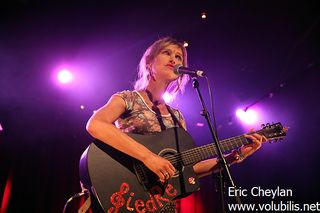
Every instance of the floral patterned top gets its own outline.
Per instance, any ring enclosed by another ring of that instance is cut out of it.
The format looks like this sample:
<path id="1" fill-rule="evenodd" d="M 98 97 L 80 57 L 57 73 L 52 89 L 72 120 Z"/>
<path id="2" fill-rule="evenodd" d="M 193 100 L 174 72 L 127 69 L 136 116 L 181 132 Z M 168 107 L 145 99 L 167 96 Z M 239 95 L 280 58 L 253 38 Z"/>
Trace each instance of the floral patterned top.
<path id="1" fill-rule="evenodd" d="M 145 101 L 141 95 L 138 91 L 132 91 L 127 90 L 113 94 L 120 97 L 125 101 L 126 107 L 125 112 L 117 119 L 115 123 L 116 127 L 126 133 L 144 134 L 143 135 L 156 133 L 162 131 L 161 125 L 159 119 L 160 118 L 165 128 L 166 129 L 174 127 L 182 127 L 186 130 L 186 125 L 185 120 L 183 116 L 179 110 L 167 105 L 168 109 L 171 113 L 164 115 L 159 115 L 147 105 Z M 167 202 L 167 204 L 161 209 L 160 213 L 176 213 L 178 212 L 177 208 L 178 204 L 178 200 Z M 178 122 L 175 122 L 175 119 L 172 118 L 171 114 L 173 114 Z"/>
<path id="2" fill-rule="evenodd" d="M 152 134 L 157 132 L 161 132 L 161 126 L 158 120 L 156 112 L 151 109 L 146 103 L 142 96 L 140 95 L 138 91 L 132 91 L 127 90 L 113 94 L 120 97 L 125 101 L 126 107 L 126 111 L 116 120 L 115 124 L 118 128 L 124 132 L 128 133 L 143 134 Z M 166 129 L 174 127 L 179 127 L 179 122 L 185 130 L 186 126 L 185 120 L 183 116 L 179 110 L 167 105 L 167 106 L 174 115 L 178 121 L 178 122 L 174 122 L 174 120 L 170 114 L 165 115 L 161 115 L 161 118 Z"/>

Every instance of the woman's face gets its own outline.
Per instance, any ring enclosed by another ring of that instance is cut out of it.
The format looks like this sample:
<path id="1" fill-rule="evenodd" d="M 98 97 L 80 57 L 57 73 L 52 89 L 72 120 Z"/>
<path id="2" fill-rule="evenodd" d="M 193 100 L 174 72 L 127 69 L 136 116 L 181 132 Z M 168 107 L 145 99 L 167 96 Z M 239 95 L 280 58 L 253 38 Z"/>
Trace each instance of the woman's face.
<path id="1" fill-rule="evenodd" d="M 158 80 L 164 80 L 170 82 L 176 80 L 179 76 L 179 75 L 175 73 L 173 69 L 175 65 L 182 65 L 183 63 L 183 53 L 181 49 L 181 48 L 176 45 L 170 44 L 161 50 L 157 56 L 154 59 L 151 65 L 152 72 L 155 79 Z"/>

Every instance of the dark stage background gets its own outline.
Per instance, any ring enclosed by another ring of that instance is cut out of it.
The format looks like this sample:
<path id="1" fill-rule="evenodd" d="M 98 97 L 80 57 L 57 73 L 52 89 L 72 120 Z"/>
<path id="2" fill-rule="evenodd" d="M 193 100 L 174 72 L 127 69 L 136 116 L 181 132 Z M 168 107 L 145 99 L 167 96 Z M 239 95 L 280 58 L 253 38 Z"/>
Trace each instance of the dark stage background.
<path id="1" fill-rule="evenodd" d="M 250 128 L 242 125 L 234 115 L 236 109 L 256 103 L 251 107 L 258 110 L 261 116 L 257 124 L 280 121 L 290 127 L 287 138 L 281 143 L 267 144 L 258 152 L 240 164 L 232 167 L 233 176 L 238 186 L 249 189 L 258 186 L 268 189 L 280 188 L 293 190 L 293 197 L 244 197 L 244 203 L 267 203 L 285 201 L 292 201 L 296 203 L 315 203 L 319 201 L 319 136 L 320 116 L 319 93 L 320 13 L 316 1 L 147 1 L 58 1 L 14 0 L 0 2 L 0 123 L 3 129 L 0 133 L 0 197 L 2 202 L 1 213 L 5 212 L 7 202 L 7 212 L 61 212 L 67 199 L 81 190 L 79 185 L 78 164 L 80 156 L 91 140 L 85 129 L 85 124 L 95 109 L 104 104 L 114 92 L 132 88 L 137 65 L 145 49 L 157 38 L 169 35 L 189 43 L 189 66 L 205 70 L 212 84 L 219 135 L 221 139 L 244 133 Z M 184 95 L 178 97 L 172 104 L 180 108 L 186 118 L 189 131 L 199 146 L 211 142 L 208 128 L 197 124 L 206 122 L 199 114 L 200 106 L 195 92 L 189 82 Z M 214 185 L 208 177 L 202 179 L 202 190 L 188 201 L 188 212 L 215 212 Z M 67 67 L 75 73 L 74 84 L 62 86 L 55 83 L 54 76 L 61 67 Z M 205 80 L 200 80 L 202 90 L 209 107 Z M 201 12 L 207 12 L 207 19 L 201 19 Z"/>

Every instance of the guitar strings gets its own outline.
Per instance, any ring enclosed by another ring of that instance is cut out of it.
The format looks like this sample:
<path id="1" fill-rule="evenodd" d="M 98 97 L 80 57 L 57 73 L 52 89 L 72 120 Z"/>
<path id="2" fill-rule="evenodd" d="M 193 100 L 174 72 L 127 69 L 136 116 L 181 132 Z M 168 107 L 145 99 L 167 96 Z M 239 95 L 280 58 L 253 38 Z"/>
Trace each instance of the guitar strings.
<path id="1" fill-rule="evenodd" d="M 200 147 L 198 147 L 178 153 L 174 154 L 165 158 L 174 164 L 183 162 L 187 165 L 192 163 L 195 162 L 200 161 L 209 157 L 217 154 L 217 149 L 215 145 L 216 144 L 207 144 L 207 145 Z M 247 143 L 248 143 L 248 141 L 243 135 L 232 138 L 220 141 L 220 144 L 223 152 L 224 151 L 229 150 L 238 147 Z"/>
<path id="2" fill-rule="evenodd" d="M 165 158 L 171 162 L 173 164 L 181 163 L 181 162 L 186 164 L 186 165 L 203 160 L 211 156 L 217 155 L 217 149 L 215 145 L 216 144 L 208 144 L 206 145 L 201 147 L 197 147 L 183 152 L 174 154 Z M 232 137 L 234 138 L 225 139 L 219 142 L 221 146 L 222 152 L 236 148 L 240 147 L 240 146 L 248 144 L 250 142 L 243 136 L 245 135 L 239 135 L 241 136 Z M 266 130 L 262 129 L 257 131 L 255 131 L 248 134 L 260 133 L 260 134 L 264 132 Z"/>
<path id="3" fill-rule="evenodd" d="M 195 160 L 200 160 L 209 156 L 214 155 L 217 153 L 217 150 L 215 146 L 212 145 L 214 144 L 209 144 L 205 146 L 199 148 L 199 147 L 189 150 L 185 151 L 181 153 L 178 153 L 172 156 L 167 158 L 169 160 L 173 162 L 173 163 L 180 162 L 185 159 L 186 160 L 192 160 L 192 156 L 194 158 L 196 157 L 197 159 Z M 232 140 L 222 141 L 221 145 L 223 146 Z M 205 151 L 207 151 L 208 155 L 200 155 Z M 184 156 L 184 159 L 180 159 L 183 158 Z"/>

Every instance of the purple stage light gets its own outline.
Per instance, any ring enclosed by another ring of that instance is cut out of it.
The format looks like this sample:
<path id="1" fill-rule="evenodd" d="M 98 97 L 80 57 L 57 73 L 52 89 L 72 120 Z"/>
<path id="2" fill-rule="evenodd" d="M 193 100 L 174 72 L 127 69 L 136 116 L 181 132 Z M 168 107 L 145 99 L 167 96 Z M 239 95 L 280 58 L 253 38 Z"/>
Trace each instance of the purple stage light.
<path id="1" fill-rule="evenodd" d="M 57 75 L 57 78 L 60 83 L 65 84 L 69 83 L 73 80 L 73 76 L 71 72 L 69 70 L 65 69 L 61 70 L 60 70 Z"/>
<path id="2" fill-rule="evenodd" d="M 198 122 L 197 121 L 196 126 L 201 127 L 205 126 L 204 125 L 204 123 Z"/>
<path id="3" fill-rule="evenodd" d="M 246 124 L 254 124 L 257 120 L 258 117 L 256 111 L 255 111 L 251 109 L 249 109 L 245 111 L 242 109 L 238 109 L 236 112 L 236 116 L 243 122 Z"/>

